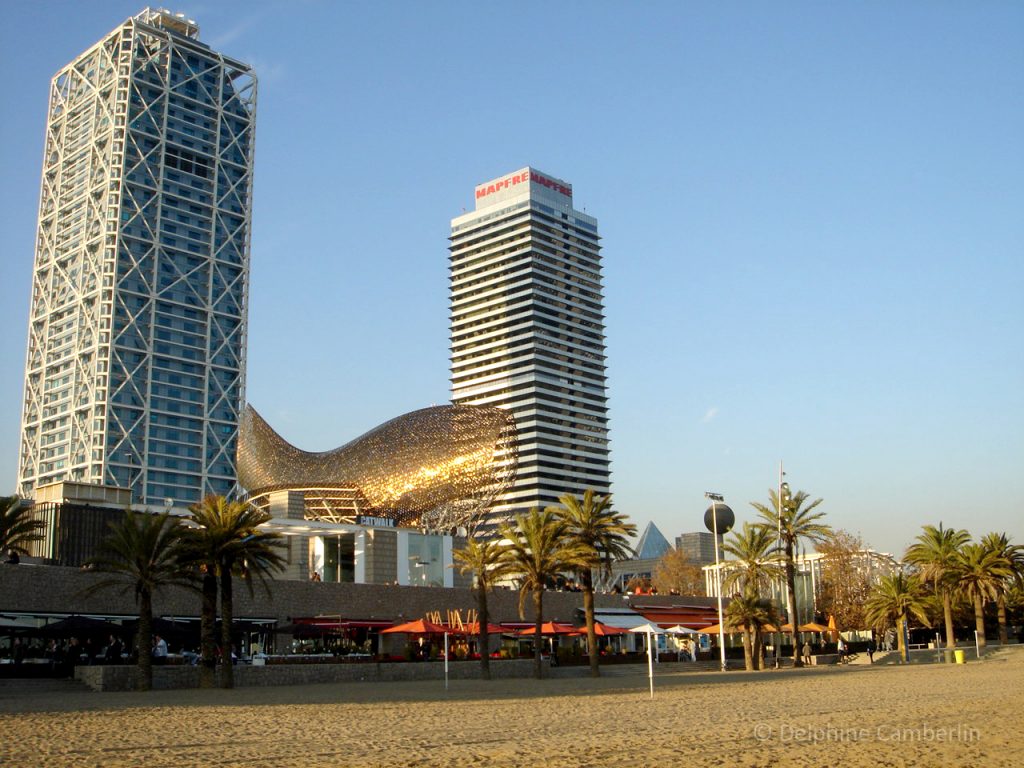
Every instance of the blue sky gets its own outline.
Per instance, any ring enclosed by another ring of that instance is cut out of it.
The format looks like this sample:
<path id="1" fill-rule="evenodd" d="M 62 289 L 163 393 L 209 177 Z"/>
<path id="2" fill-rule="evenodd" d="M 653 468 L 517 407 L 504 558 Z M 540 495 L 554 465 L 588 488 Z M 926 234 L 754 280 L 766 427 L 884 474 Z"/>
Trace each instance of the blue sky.
<path id="1" fill-rule="evenodd" d="M 829 523 L 861 534 L 875 548 L 899 553 L 927 523 L 965 527 L 976 536 L 998 529 L 1024 544 L 1024 5 L 1012 2 L 704 3 L 249 2 L 170 4 L 200 22 L 203 41 L 255 66 L 260 79 L 250 311 L 248 398 L 286 438 L 309 451 L 331 448 L 400 413 L 448 401 L 447 240 L 450 219 L 473 206 L 473 185 L 528 164 L 573 183 L 576 206 L 597 217 L 604 246 L 613 470 L 616 505 L 642 526 L 652 519 L 668 537 L 701 528 L 705 490 L 722 492 L 741 520 L 752 519 L 751 500 L 765 500 L 783 459 L 791 485 L 823 499 Z M 0 37 L 0 65 L 7 74 L 0 134 L 0 267 L 3 367 L 0 373 L 0 474 L 14 490 L 32 256 L 48 82 L 57 70 L 143 6 L 143 2 L 6 2 Z"/>

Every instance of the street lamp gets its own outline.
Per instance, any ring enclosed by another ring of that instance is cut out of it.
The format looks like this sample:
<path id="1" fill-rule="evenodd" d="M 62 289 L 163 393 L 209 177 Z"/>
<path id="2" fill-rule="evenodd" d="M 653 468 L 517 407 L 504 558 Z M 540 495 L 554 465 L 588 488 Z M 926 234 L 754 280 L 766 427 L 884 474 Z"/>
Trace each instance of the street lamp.
<path id="1" fill-rule="evenodd" d="M 732 509 L 723 503 L 724 497 L 719 493 L 706 492 L 704 496 L 712 502 L 704 517 L 705 526 L 713 533 L 714 540 L 716 585 L 719 629 L 719 639 L 721 670 L 726 672 L 726 664 L 724 638 L 724 623 L 722 601 L 722 585 L 718 541 L 719 535 L 726 533 L 732 528 L 735 522 L 735 517 Z"/>

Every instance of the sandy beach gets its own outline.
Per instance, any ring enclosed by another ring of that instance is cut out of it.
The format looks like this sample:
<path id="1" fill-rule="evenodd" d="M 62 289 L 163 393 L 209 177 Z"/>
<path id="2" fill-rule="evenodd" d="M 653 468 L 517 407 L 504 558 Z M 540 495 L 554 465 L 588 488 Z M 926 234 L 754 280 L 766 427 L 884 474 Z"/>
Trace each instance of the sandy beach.
<path id="1" fill-rule="evenodd" d="M 659 673 L 652 702 L 640 669 L 615 677 L 532 680 L 454 681 L 446 693 L 441 682 L 333 685 L 113 694 L 35 690 L 6 680 L 0 688 L 0 764 L 16 766 L 304 766 L 608 766 L 878 766 L 1019 765 L 1024 749 L 1024 648 L 1011 648 L 965 665 L 868 665 L 745 673 Z"/>

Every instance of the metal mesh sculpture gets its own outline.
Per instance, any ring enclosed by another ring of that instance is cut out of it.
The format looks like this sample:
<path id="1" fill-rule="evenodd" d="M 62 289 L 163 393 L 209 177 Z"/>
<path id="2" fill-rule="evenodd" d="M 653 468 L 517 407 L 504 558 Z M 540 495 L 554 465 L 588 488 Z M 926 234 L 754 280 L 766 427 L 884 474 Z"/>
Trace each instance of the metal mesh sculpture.
<path id="1" fill-rule="evenodd" d="M 281 438 L 251 406 L 247 406 L 240 423 L 237 463 L 239 484 L 248 490 L 251 502 L 266 508 L 272 493 L 287 490 L 303 492 L 306 518 L 349 523 L 359 514 L 393 518 L 396 524 L 443 532 L 462 526 L 472 529 L 497 495 L 505 491 L 514 480 L 517 462 L 516 426 L 510 411 L 481 406 L 447 405 L 418 410 L 390 420 L 337 449 L 319 453 L 302 451 Z"/>

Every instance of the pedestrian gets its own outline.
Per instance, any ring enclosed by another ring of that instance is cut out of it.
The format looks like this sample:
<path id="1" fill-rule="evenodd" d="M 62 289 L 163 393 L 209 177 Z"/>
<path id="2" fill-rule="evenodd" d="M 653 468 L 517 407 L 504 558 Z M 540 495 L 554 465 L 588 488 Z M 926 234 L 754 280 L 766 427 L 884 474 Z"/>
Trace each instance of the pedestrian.
<path id="1" fill-rule="evenodd" d="M 119 638 L 111 634 L 104 655 L 104 663 L 114 665 L 121 664 L 122 660 L 123 644 Z"/>
<path id="2" fill-rule="evenodd" d="M 869 663 L 873 664 L 873 655 L 876 649 L 874 643 L 873 639 L 868 642 L 866 649 L 866 652 L 869 658 Z"/>
<path id="3" fill-rule="evenodd" d="M 804 664 L 808 666 L 811 665 L 811 657 L 812 651 L 811 646 L 809 641 L 805 641 L 802 648 L 802 652 Z"/>
<path id="4" fill-rule="evenodd" d="M 842 637 L 839 637 L 837 644 L 837 650 L 840 664 L 846 664 L 846 644 Z"/>
<path id="5" fill-rule="evenodd" d="M 168 656 L 168 647 L 166 641 L 159 635 L 154 635 L 152 655 L 155 664 L 165 664 Z"/>

